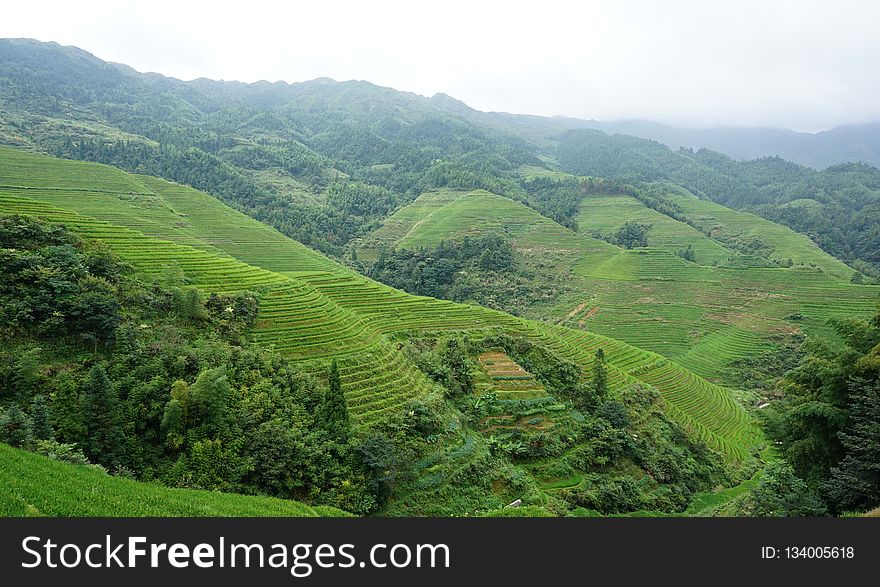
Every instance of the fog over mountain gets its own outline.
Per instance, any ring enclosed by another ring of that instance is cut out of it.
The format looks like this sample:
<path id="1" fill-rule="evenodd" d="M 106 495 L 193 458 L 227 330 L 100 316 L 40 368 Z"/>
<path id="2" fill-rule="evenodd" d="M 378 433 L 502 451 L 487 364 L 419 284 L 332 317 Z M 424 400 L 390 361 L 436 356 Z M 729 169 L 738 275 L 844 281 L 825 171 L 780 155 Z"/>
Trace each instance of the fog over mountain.
<path id="1" fill-rule="evenodd" d="M 702 128 L 725 126 L 789 128 L 810 132 L 880 120 L 880 44 L 876 43 L 880 4 L 858 0 L 840 0 L 832 5 L 814 0 L 765 2 L 756 0 L 732 2 L 598 0 L 576 3 L 552 0 L 537 5 L 519 0 L 473 2 L 450 0 L 442 5 L 385 0 L 373 3 L 332 0 L 320 3 L 282 3 L 254 0 L 247 9 L 221 2 L 208 5 L 161 0 L 141 5 L 94 0 L 82 2 L 10 3 L 0 21 L 0 37 L 26 37 L 82 47 L 104 60 L 128 64 L 140 71 L 154 71 L 186 80 L 205 78 L 246 81 L 304 81 L 325 76 L 338 80 L 363 80 L 427 96 L 443 91 L 480 110 L 604 120 L 651 120 L 675 126 Z"/>
<path id="2" fill-rule="evenodd" d="M 809 133 L 777 128 L 723 127 L 700 129 L 674 127 L 650 121 L 638 120 L 605 121 L 591 120 L 563 119 L 565 125 L 575 128 L 591 128 L 611 134 L 625 134 L 658 141 L 672 147 L 706 148 L 721 152 L 737 159 L 747 160 L 765 156 L 778 156 L 794 162 L 816 168 L 849 162 L 865 162 L 876 166 L 880 164 L 880 122 L 839 126 L 827 131 Z"/>

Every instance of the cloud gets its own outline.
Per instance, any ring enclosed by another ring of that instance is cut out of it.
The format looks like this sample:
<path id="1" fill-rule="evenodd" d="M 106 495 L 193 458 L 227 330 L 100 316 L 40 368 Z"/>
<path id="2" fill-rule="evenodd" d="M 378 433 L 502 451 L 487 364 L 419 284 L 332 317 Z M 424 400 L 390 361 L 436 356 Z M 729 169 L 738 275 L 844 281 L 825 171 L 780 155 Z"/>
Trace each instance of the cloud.
<path id="1" fill-rule="evenodd" d="M 841 0 L 834 2 L 745 0 L 725 2 L 619 0 L 572 2 L 558 0 L 489 2 L 471 0 L 283 3 L 266 1 L 197 3 L 161 0 L 134 4 L 104 1 L 19 3 L 4 7 L 0 37 L 29 37 L 78 46 L 102 58 L 184 79 L 207 77 L 218 79 L 300 81 L 325 76 L 340 80 L 362 79 L 423 95 L 446 92 L 479 109 L 603 119 L 644 118 L 686 126 L 757 125 L 816 130 L 844 123 L 880 120 L 880 46 L 875 37 L 880 27 L 880 4 L 871 1 Z"/>

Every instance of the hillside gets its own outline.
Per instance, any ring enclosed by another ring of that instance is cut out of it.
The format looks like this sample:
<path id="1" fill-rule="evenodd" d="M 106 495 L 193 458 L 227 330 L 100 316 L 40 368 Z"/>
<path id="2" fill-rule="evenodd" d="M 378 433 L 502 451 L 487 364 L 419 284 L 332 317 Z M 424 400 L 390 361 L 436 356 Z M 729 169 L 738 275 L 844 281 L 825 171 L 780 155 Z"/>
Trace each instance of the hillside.
<path id="1" fill-rule="evenodd" d="M 206 491 L 175 489 L 111 476 L 98 469 L 82 465 L 72 465 L 0 444 L 0 459 L 4 463 L 0 470 L 0 517 L 27 516 L 164 517 L 178 516 L 283 517 L 348 516 L 343 511 L 321 506 L 312 507 L 295 501 L 264 497 L 246 496 Z"/>
<path id="2" fill-rule="evenodd" d="M 0 441 L 33 450 L 57 442 L 117 475 L 174 487 L 273 496 L 368 515 L 484 516 L 520 499 L 528 512 L 557 515 L 705 512 L 764 483 L 797 482 L 788 464 L 810 483 L 815 454 L 795 463 L 797 446 L 837 446 L 849 405 L 834 403 L 825 438 L 793 439 L 783 467 L 768 467 L 783 424 L 805 416 L 796 402 L 828 399 L 815 389 L 834 388 L 842 399 L 850 378 L 871 366 L 880 278 L 880 170 L 852 162 L 817 171 L 776 157 L 742 162 L 714 151 L 672 150 L 658 142 L 586 129 L 568 120 L 480 112 L 442 93 L 429 98 L 360 81 L 257 82 L 183 81 L 103 61 L 81 49 L 23 39 L 0 40 L 0 321 Z"/>
<path id="3" fill-rule="evenodd" d="M 465 334 L 478 349 L 503 334 L 548 353 L 547 357 L 577 365 L 582 379 L 589 382 L 597 349 L 605 351 L 611 393 L 632 394 L 645 387 L 657 391 L 661 409 L 638 425 L 668 417 L 684 429 L 695 442 L 703 442 L 719 453 L 734 471 L 749 462 L 761 438 L 747 414 L 724 390 L 663 357 L 593 333 L 525 320 L 484 308 L 411 295 L 364 278 L 193 189 L 149 177 L 129 175 L 105 166 L 59 160 L 4 148 L 0 152 L 0 176 L 7 187 L 0 188 L 0 212 L 26 214 L 63 224 L 86 239 L 98 239 L 148 279 L 163 280 L 169 266 L 179 269 L 188 283 L 208 293 L 254 291 L 262 298 L 252 338 L 256 344 L 277 351 L 305 370 L 323 379 L 329 359 L 337 359 L 347 403 L 356 429 L 365 434 L 394 420 L 412 401 L 435 401 L 437 386 L 414 362 L 404 346 L 412 338 Z M 487 455 L 483 437 L 453 427 L 432 450 L 437 454 L 413 464 L 423 471 L 464 470 Z M 447 477 L 430 475 L 402 493 L 410 497 L 393 507 L 409 513 L 423 513 Z M 511 495 L 474 487 L 465 507 L 496 508 Z M 608 250 L 610 246 L 597 240 L 584 249 Z M 537 483 L 552 476 L 539 467 L 534 474 Z M 526 414 L 542 407 L 517 407 Z M 572 243 L 580 243 L 584 238 L 569 234 Z M 566 426 L 576 425 L 576 420 L 565 418 Z M 539 404 L 555 400 L 537 397 Z"/>
<path id="4" fill-rule="evenodd" d="M 609 136 L 597 130 L 574 130 L 563 136 L 557 148 L 558 161 L 563 170 L 576 175 L 614 178 L 634 182 L 649 182 L 663 180 L 675 183 L 701 198 L 738 210 L 748 211 L 807 235 L 827 253 L 843 260 L 861 272 L 874 275 L 880 267 L 879 247 L 876 238 L 880 206 L 880 169 L 861 163 L 840 164 L 819 172 L 776 157 L 766 157 L 749 161 L 736 161 L 722 154 L 704 149 L 673 151 L 661 143 L 624 135 Z"/>
<path id="5" fill-rule="evenodd" d="M 640 180 L 671 179 L 704 198 L 738 209 L 745 209 L 811 236 L 822 249 L 869 275 L 879 272 L 875 234 L 877 169 L 861 164 L 838 165 L 820 172 L 775 159 L 740 162 L 714 151 L 674 152 L 656 142 L 584 129 L 583 121 L 479 112 L 444 94 L 428 98 L 360 82 L 338 82 L 324 78 L 298 84 L 221 82 L 203 79 L 186 82 L 105 62 L 80 49 L 22 39 L 0 40 L 0 143 L 31 148 L 66 158 L 96 161 L 194 186 L 305 244 L 341 259 L 350 254 L 353 241 L 365 237 L 379 222 L 426 191 L 437 189 L 481 189 L 523 201 L 531 195 L 517 172 L 523 166 L 546 170 L 563 169 L 577 174 Z"/>
<path id="6" fill-rule="evenodd" d="M 732 210 L 672 188 L 662 196 L 681 210 L 688 223 L 656 211 L 632 196 L 592 194 L 583 197 L 576 217 L 579 233 L 560 226 L 519 203 L 484 192 L 428 192 L 394 214 L 359 246 L 359 256 L 370 260 L 381 247 L 420 248 L 484 233 L 500 233 L 510 238 L 520 266 L 536 283 L 553 284 L 561 276 L 566 285 L 558 299 L 533 299 L 528 315 L 615 337 L 677 361 L 710 380 L 725 381 L 727 367 L 734 361 L 757 357 L 797 333 L 834 337 L 826 321 L 831 317 L 872 315 L 880 288 L 849 284 L 850 268 L 824 252 L 804 236 L 753 215 Z M 622 249 L 592 236 L 611 234 L 629 220 L 652 224 L 646 248 Z M 791 260 L 791 267 L 773 266 L 744 255 L 734 246 L 759 236 L 772 251 L 768 257 Z M 676 254 L 690 245 L 696 261 L 687 261 Z"/>
<path id="7" fill-rule="evenodd" d="M 563 119 L 561 123 L 571 129 L 588 128 L 602 131 L 609 135 L 618 134 L 629 135 L 660 142 L 672 148 L 710 149 L 740 160 L 749 160 L 763 157 L 776 156 L 802 165 L 819 169 L 844 163 L 863 162 L 876 167 L 880 165 L 880 143 L 878 139 L 878 123 L 852 124 L 814 133 L 802 132 L 773 128 L 747 128 L 727 127 L 698 129 L 680 128 L 642 120 L 607 121 Z"/>

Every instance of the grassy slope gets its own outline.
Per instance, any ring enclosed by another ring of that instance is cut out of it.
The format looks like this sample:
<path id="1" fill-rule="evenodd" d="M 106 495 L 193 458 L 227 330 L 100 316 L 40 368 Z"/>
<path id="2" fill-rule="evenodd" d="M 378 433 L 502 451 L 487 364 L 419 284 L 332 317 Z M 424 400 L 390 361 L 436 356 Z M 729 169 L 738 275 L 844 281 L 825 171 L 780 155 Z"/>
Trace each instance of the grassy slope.
<path id="1" fill-rule="evenodd" d="M 506 232 L 538 279 L 571 272 L 571 290 L 553 306 L 534 307 L 532 317 L 551 320 L 601 333 L 661 354 L 710 379 L 721 380 L 725 364 L 769 349 L 774 338 L 801 330 L 813 335 L 832 336 L 827 320 L 833 316 L 867 316 L 872 314 L 880 288 L 854 285 L 837 276 L 849 268 L 817 248 L 809 239 L 765 220 L 683 195 L 669 196 L 701 222 L 725 234 L 758 234 L 773 244 L 780 258 L 791 258 L 801 265 L 790 268 L 724 268 L 725 261 L 735 253 L 691 226 L 668 217 L 627 196 L 587 196 L 578 219 L 580 234 L 575 234 L 518 203 L 483 192 L 440 192 L 423 193 L 413 204 L 398 211 L 360 245 L 365 257 L 382 246 L 428 247 L 446 240 L 487 231 Z M 588 236 L 590 232 L 610 233 L 629 219 L 653 223 L 647 249 L 623 250 Z M 687 262 L 674 253 L 692 243 L 698 263 Z M 786 319 L 793 314 L 802 314 L 803 320 Z"/>
<path id="2" fill-rule="evenodd" d="M 433 389 L 425 376 L 406 360 L 387 336 L 414 330 L 463 330 L 478 335 L 487 328 L 497 328 L 527 337 L 590 370 L 595 349 L 604 348 L 611 367 L 611 383 L 618 386 L 636 380 L 655 385 L 667 401 L 670 414 L 686 428 L 734 461 L 744 460 L 759 436 L 746 415 L 723 388 L 714 385 L 659 356 L 592 333 L 522 320 L 501 312 L 403 293 L 356 274 L 195 190 L 158 180 L 130 176 L 112 168 L 33 155 L 9 149 L 0 149 L 0 186 L 28 185 L 30 189 L 0 187 L 0 212 L 31 214 L 65 224 L 85 237 L 103 239 L 121 258 L 146 274 L 160 277 L 169 260 L 178 263 L 193 284 L 208 291 L 261 290 L 261 312 L 254 335 L 256 342 L 273 346 L 308 369 L 323 370 L 330 356 L 340 359 L 343 383 L 355 422 L 365 427 L 400 409 L 410 399 Z M 615 252 L 607 243 L 583 239 L 558 227 L 570 242 L 599 256 Z M 546 232 L 537 231 L 533 242 L 540 243 Z M 94 204 L 98 194 L 106 194 L 99 205 Z"/>
<path id="3" fill-rule="evenodd" d="M 833 316 L 869 316 L 877 300 L 879 288 L 849 284 L 848 277 L 853 271 L 819 249 L 804 236 L 750 214 L 733 211 L 716 204 L 681 195 L 669 195 L 692 218 L 713 232 L 725 235 L 757 235 L 774 246 L 774 258 L 791 258 L 799 265 L 791 268 L 745 268 L 707 267 L 716 259 L 701 254 L 702 242 L 715 242 L 689 225 L 669 218 L 649 235 L 649 249 L 622 252 L 620 258 L 594 270 L 579 264 L 576 268 L 594 291 L 605 291 L 614 312 L 596 315 L 590 322 L 596 330 L 666 354 L 706 377 L 713 377 L 728 362 L 765 348 L 772 337 L 801 329 L 811 335 L 832 336 L 827 320 Z M 578 225 L 582 231 L 615 229 L 631 216 L 646 218 L 659 214 L 628 196 L 598 196 L 584 199 Z M 694 242 L 697 264 L 685 262 L 672 252 Z M 804 320 L 785 320 L 794 313 L 804 315 Z M 635 280 L 636 284 L 618 283 Z"/>
<path id="4" fill-rule="evenodd" d="M 576 219 L 579 229 L 583 232 L 596 232 L 604 234 L 611 234 L 624 223 L 631 220 L 652 225 L 649 239 L 652 245 L 673 253 L 691 244 L 700 264 L 710 265 L 714 262 L 723 263 L 732 255 L 731 251 L 694 228 L 647 207 L 633 197 L 625 196 L 588 196 L 583 201 Z"/>
<path id="5" fill-rule="evenodd" d="M 706 230 L 717 231 L 723 234 L 748 237 L 757 236 L 774 246 L 773 257 L 779 259 L 791 258 L 798 263 L 814 265 L 822 269 L 827 274 L 848 282 L 855 271 L 842 262 L 824 251 L 805 235 L 750 213 L 732 210 L 718 204 L 689 195 L 669 195 L 668 198 L 680 206 L 684 212 Z"/>
<path id="6" fill-rule="evenodd" d="M 183 489 L 176 489 L 110 476 L 96 468 L 69 464 L 0 444 L 0 516 L 103 516 L 264 516 L 285 517 L 343 516 L 350 515 L 334 508 L 320 506 L 314 507 L 290 500 Z"/>

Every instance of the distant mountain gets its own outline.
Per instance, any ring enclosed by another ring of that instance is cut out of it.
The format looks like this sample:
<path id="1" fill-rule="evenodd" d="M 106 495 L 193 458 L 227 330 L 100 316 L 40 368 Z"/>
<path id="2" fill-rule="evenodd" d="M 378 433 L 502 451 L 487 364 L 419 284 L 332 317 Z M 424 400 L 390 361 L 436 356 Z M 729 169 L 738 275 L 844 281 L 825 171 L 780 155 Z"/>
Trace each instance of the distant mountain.
<path id="1" fill-rule="evenodd" d="M 880 165 L 880 122 L 842 126 L 826 131 L 815 133 L 798 132 L 786 129 L 721 127 L 706 129 L 693 129 L 679 128 L 642 120 L 612 121 L 581 120 L 559 117 L 559 124 L 570 129 L 585 128 L 600 130 L 609 134 L 624 134 L 658 141 L 676 149 L 682 147 L 711 149 L 741 160 L 748 160 L 766 156 L 777 156 L 804 165 L 819 169 L 838 164 L 852 162 L 864 162 L 876 166 Z"/>
<path id="2" fill-rule="evenodd" d="M 846 163 L 832 166 L 820 171 L 776 157 L 763 157 L 747 161 L 738 161 L 709 149 L 672 149 L 656 141 L 620 134 L 609 135 L 599 130 L 580 129 L 567 131 L 557 149 L 558 163 L 564 171 L 577 175 L 615 178 L 635 183 L 665 181 L 674 183 L 705 199 L 736 209 L 749 211 L 808 235 L 826 251 L 864 272 L 880 276 L 880 169 L 864 163 Z"/>
<path id="3" fill-rule="evenodd" d="M 0 143 L 38 150 L 61 157 L 95 161 L 184 183 L 205 191 L 306 244 L 342 259 L 351 242 L 365 235 L 377 223 L 424 192 L 436 188 L 481 189 L 521 201 L 529 201 L 529 187 L 521 181 L 520 168 L 545 168 L 636 182 L 669 180 L 720 204 L 748 210 L 811 236 L 828 252 L 880 277 L 880 171 L 853 160 L 880 164 L 880 125 L 849 126 L 816 135 L 769 129 L 724 129 L 692 131 L 637 121 L 614 123 L 480 111 L 442 93 L 431 98 L 359 81 L 337 82 L 326 77 L 300 83 L 179 80 L 104 61 L 80 49 L 25 39 L 0 39 Z M 842 160 L 822 173 L 789 161 L 820 167 Z M 706 144 L 695 153 L 675 147 Z M 730 158 L 762 158 L 746 163 Z"/>

